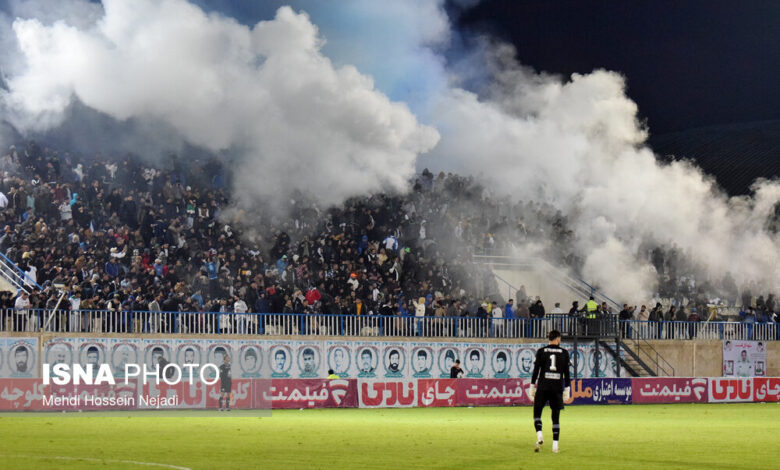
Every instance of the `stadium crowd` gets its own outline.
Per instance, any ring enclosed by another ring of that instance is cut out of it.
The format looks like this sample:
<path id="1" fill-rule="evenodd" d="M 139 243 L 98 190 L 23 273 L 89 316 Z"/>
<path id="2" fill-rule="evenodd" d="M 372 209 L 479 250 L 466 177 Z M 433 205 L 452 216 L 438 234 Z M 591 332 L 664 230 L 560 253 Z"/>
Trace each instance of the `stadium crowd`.
<path id="1" fill-rule="evenodd" d="M 3 176 L 0 186 L 0 252 L 19 266 L 30 280 L 45 290 L 32 289 L 30 294 L 0 293 L 0 308 L 16 308 L 15 330 L 33 327 L 43 320 L 34 309 L 59 309 L 55 328 L 61 331 L 130 330 L 149 327 L 129 324 L 129 311 L 305 313 L 423 317 L 533 318 L 545 316 L 544 304 L 521 289 L 514 302 L 499 297 L 495 279 L 488 268 L 473 261 L 471 254 L 506 250 L 513 241 L 551 240 L 548 257 L 574 268 L 580 261 L 569 249 L 573 235 L 564 216 L 547 205 L 530 202 L 511 204 L 490 197 L 486 190 L 471 178 L 441 173 L 435 176 L 425 169 L 408 195 L 382 194 L 349 200 L 339 207 L 322 210 L 304 198 L 292 202 L 285 215 L 263 214 L 264 222 L 247 231 L 246 214 L 232 207 L 228 194 L 229 175 L 218 161 L 181 160 L 172 155 L 166 169 L 154 168 L 132 157 L 119 160 L 85 159 L 30 143 L 23 149 L 13 148 L 0 159 Z M 696 319 L 695 311 L 686 313 L 684 304 L 676 311 L 659 312 L 660 304 L 646 315 L 626 308 L 619 317 L 639 319 Z M 94 310 L 117 312 L 116 321 L 98 324 L 71 313 Z M 654 253 L 661 275 L 679 280 L 672 256 Z M 770 321 L 776 308 L 773 295 L 756 305 L 755 321 Z M 67 292 L 66 299 L 58 304 L 61 291 Z M 557 304 L 552 313 L 564 313 Z M 570 313 L 586 312 L 576 306 Z"/>

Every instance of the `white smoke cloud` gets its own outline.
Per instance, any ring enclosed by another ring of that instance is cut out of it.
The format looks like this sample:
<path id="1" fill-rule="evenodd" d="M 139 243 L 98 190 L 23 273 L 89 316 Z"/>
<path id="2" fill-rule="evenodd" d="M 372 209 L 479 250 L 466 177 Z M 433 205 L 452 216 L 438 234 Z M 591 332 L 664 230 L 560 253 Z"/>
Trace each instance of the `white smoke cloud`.
<path id="1" fill-rule="evenodd" d="M 700 169 L 688 162 L 661 164 L 644 144 L 648 132 L 637 121 L 637 106 L 626 96 L 624 79 L 617 73 L 598 70 L 586 75 L 573 74 L 568 80 L 534 73 L 508 59 L 506 47 L 500 47 L 490 59 L 495 73 L 494 85 L 484 97 L 454 87 L 437 98 L 433 122 L 442 134 L 442 141 L 424 160 L 467 173 L 480 174 L 495 194 L 548 202 L 562 209 L 577 233 L 577 250 L 585 260 L 581 270 L 587 281 L 601 286 L 615 299 L 649 299 L 655 292 L 657 275 L 653 267 L 639 255 L 645 242 L 680 248 L 717 283 L 729 270 L 740 282 L 757 281 L 765 290 L 780 287 L 780 237 L 763 229 L 780 198 L 780 181 L 760 181 L 753 186 L 754 196 L 728 199 Z"/>
<path id="2" fill-rule="evenodd" d="M 310 191 L 324 204 L 338 203 L 347 197 L 384 190 L 399 191 L 406 188 L 418 154 L 434 146 L 439 136 L 434 129 L 419 124 L 405 104 L 392 102 L 374 88 L 372 79 L 348 65 L 336 69 L 320 51 L 324 41 L 307 15 L 283 6 L 273 20 L 260 22 L 250 29 L 220 15 L 208 14 L 183 0 L 104 0 L 104 15 L 93 27 L 82 29 L 62 21 L 47 25 L 36 19 L 17 19 L 12 26 L 27 64 L 24 72 L 8 79 L 9 91 L 2 97 L 16 126 L 25 131 L 47 129 L 60 124 L 73 99 L 118 120 L 137 119 L 161 122 L 180 133 L 188 142 L 214 151 L 233 150 L 243 155 L 236 181 L 236 195 L 246 207 L 261 199 L 278 199 L 297 189 Z"/>

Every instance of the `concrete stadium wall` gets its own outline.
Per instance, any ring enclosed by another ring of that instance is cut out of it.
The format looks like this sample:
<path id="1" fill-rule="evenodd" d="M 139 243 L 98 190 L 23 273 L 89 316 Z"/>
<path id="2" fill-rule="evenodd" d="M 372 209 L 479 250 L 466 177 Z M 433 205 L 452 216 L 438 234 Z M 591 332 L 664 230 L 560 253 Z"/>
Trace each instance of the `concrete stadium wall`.
<path id="1" fill-rule="evenodd" d="M 707 340 L 673 341 L 656 340 L 647 342 L 674 368 L 676 376 L 685 377 L 703 376 L 708 377 L 722 376 L 723 356 L 723 340 Z M 780 342 L 771 341 L 765 343 L 767 347 L 767 376 L 780 376 Z M 648 350 L 648 355 L 653 353 Z"/>

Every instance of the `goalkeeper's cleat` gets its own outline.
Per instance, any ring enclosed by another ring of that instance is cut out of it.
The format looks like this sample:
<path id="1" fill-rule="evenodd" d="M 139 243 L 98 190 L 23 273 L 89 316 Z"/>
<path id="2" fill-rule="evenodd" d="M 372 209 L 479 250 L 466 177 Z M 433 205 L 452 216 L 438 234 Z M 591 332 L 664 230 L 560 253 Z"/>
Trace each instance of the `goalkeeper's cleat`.
<path id="1" fill-rule="evenodd" d="M 559 453 L 558 442 L 559 441 L 553 441 L 552 446 L 552 452 L 555 453 Z"/>
<path id="2" fill-rule="evenodd" d="M 539 440 L 541 441 L 537 441 L 535 445 L 534 452 L 540 452 L 541 449 L 543 444 L 543 441 Z"/>

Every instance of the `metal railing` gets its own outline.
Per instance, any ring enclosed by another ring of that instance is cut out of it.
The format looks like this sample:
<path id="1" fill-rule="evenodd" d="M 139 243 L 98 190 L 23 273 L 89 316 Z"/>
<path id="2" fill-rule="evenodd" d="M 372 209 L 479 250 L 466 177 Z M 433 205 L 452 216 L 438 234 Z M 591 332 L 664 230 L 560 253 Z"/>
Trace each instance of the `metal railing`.
<path id="1" fill-rule="evenodd" d="M 521 258 L 512 255 L 497 253 L 490 254 L 486 253 L 480 254 L 475 252 L 472 256 L 473 261 L 495 267 L 510 269 L 519 269 L 523 271 L 536 270 L 546 275 L 547 278 L 569 290 L 577 299 L 587 300 L 591 296 L 600 303 L 605 301 L 618 310 L 622 308 L 620 304 L 584 280 L 571 275 L 566 271 L 540 258 Z M 495 277 L 509 288 L 509 298 L 518 289 L 494 272 Z"/>
<path id="2" fill-rule="evenodd" d="M 763 341 L 780 340 L 780 329 L 777 323 L 712 322 L 663 321 L 659 322 L 641 321 L 620 321 L 621 329 L 621 338 L 649 340 L 658 339 L 721 339 L 748 340 Z"/>
<path id="3" fill-rule="evenodd" d="M 43 290 L 43 288 L 38 284 L 32 278 L 10 259 L 0 251 L 0 275 L 8 281 L 15 289 L 24 291 L 30 293 L 31 289 Z"/>
<path id="4" fill-rule="evenodd" d="M 458 317 L 356 316 L 352 315 L 240 313 L 228 312 L 169 312 L 94 310 L 0 309 L 0 332 L 90 333 L 173 334 L 245 335 L 293 336 L 304 335 L 322 336 L 492 338 L 527 338 L 544 339 L 550 330 L 557 329 L 565 336 L 612 338 L 617 337 L 632 340 L 655 340 L 722 339 L 767 341 L 780 340 L 780 328 L 774 323 L 617 321 L 614 317 L 597 320 L 589 320 L 561 315 L 551 315 L 538 319 L 521 319 Z"/>

